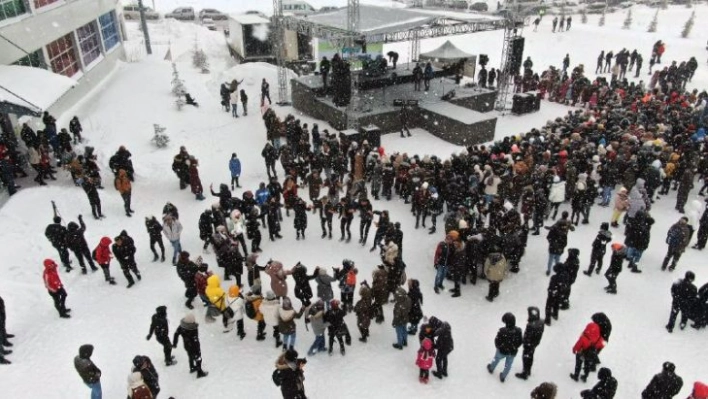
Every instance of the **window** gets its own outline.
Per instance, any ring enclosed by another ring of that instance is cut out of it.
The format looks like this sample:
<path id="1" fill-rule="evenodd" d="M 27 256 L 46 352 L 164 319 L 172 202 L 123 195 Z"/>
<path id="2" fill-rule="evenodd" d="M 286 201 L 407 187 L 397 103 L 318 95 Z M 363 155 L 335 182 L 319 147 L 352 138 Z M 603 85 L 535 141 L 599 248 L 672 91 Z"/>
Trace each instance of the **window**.
<path id="1" fill-rule="evenodd" d="M 13 65 L 29 66 L 33 67 L 42 68 L 46 68 L 46 64 L 44 62 L 42 51 L 43 50 L 39 49 L 14 62 Z"/>
<path id="2" fill-rule="evenodd" d="M 105 51 L 107 51 L 113 47 L 120 42 L 119 33 L 115 22 L 116 20 L 114 11 L 111 11 L 99 17 L 99 18 Z"/>
<path id="3" fill-rule="evenodd" d="M 34 0 L 34 4 L 36 9 L 58 2 L 60 0 Z"/>
<path id="4" fill-rule="evenodd" d="M 67 76 L 72 76 L 79 71 L 79 64 L 75 50 L 73 41 L 70 34 L 68 34 L 52 42 L 47 45 L 47 51 L 52 69 L 53 72 Z"/>
<path id="5" fill-rule="evenodd" d="M 81 55 L 85 66 L 89 65 L 101 55 L 100 38 L 95 20 L 88 24 L 81 27 L 76 30 L 79 43 L 79 47 L 81 51 Z"/>
<path id="6" fill-rule="evenodd" d="M 0 0 L 0 21 L 18 16 L 27 12 L 25 7 L 24 0 Z"/>

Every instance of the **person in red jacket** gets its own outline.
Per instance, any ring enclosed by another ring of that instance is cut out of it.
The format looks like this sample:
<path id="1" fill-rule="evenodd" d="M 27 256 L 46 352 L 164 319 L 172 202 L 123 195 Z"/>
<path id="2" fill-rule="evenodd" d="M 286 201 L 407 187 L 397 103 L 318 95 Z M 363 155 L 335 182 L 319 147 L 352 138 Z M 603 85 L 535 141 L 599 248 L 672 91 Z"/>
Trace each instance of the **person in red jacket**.
<path id="1" fill-rule="evenodd" d="M 585 383 L 591 369 L 597 364 L 599 351 L 604 347 L 605 343 L 601 335 L 601 330 L 599 325 L 594 322 L 590 322 L 587 326 L 573 348 L 573 352 L 576 356 L 575 368 L 574 372 L 569 375 L 574 381 L 578 381 L 581 368 L 584 362 L 584 374 L 579 378 Z"/>
<path id="2" fill-rule="evenodd" d="M 59 277 L 57 269 L 57 265 L 52 259 L 45 259 L 44 264 L 45 269 L 43 274 L 44 284 L 54 302 L 54 305 L 58 312 L 61 318 L 70 318 L 69 313 L 72 309 L 67 309 L 65 305 L 67 294 Z"/>
<path id="3" fill-rule="evenodd" d="M 114 286 L 116 283 L 114 279 L 110 274 L 109 267 L 112 256 L 110 249 L 110 245 L 112 244 L 112 240 L 109 237 L 103 236 L 98 245 L 94 250 L 93 254 L 94 258 L 97 262 L 101 268 L 104 273 L 105 281 Z"/>

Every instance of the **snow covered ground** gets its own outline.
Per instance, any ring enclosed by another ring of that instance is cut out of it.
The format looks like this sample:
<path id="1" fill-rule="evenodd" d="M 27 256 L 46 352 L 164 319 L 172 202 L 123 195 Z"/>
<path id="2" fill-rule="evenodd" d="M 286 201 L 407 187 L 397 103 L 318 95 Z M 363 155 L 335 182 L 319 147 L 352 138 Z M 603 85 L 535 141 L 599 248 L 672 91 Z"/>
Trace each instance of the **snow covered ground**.
<path id="1" fill-rule="evenodd" d="M 16 334 L 12 365 L 0 369 L 0 397 L 9 399 L 89 397 L 89 392 L 74 371 L 72 361 L 82 343 L 95 345 L 93 359 L 103 371 L 104 398 L 123 398 L 132 358 L 137 354 L 151 356 L 161 376 L 162 397 L 189 398 L 245 396 L 276 399 L 280 394 L 269 378 L 278 353 L 271 341 L 255 342 L 255 323 L 246 319 L 246 340 L 222 333 L 219 325 L 200 325 L 204 367 L 211 375 L 198 381 L 187 371 L 187 358 L 181 346 L 174 352 L 180 364 L 165 369 L 159 344 L 145 341 L 154 307 L 167 304 L 172 333 L 185 313 L 182 283 L 169 263 L 152 263 L 143 216 L 159 215 L 166 200 L 178 206 L 185 229 L 181 245 L 195 256 L 201 253 L 197 225 L 198 215 L 216 199 L 199 202 L 186 190 L 181 192 L 169 165 L 182 144 L 201 161 L 200 174 L 205 187 L 229 180 L 227 162 L 232 152 L 238 152 L 243 164 L 242 186 L 254 191 L 265 176 L 260 151 L 265 141 L 265 130 L 257 108 L 260 80 L 265 77 L 275 88 L 276 72 L 270 65 L 254 64 L 232 67 L 221 35 L 195 25 L 173 22 L 151 25 L 155 53 L 139 62 L 122 64 L 101 89 L 58 121 L 64 127 L 74 113 L 82 119 L 89 145 L 96 146 L 107 189 L 101 192 L 106 220 L 93 222 L 84 193 L 62 172 L 59 180 L 39 189 L 29 180 L 19 182 L 23 187 L 0 211 L 2 223 L 0 290 L 8 308 L 8 331 Z M 483 368 L 494 354 L 493 339 L 504 312 L 511 311 L 523 325 L 527 306 L 544 307 L 548 279 L 545 275 L 547 242 L 543 237 L 532 237 L 519 274 L 509 276 L 501 285 L 501 297 L 491 304 L 486 301 L 487 283 L 463 287 L 461 299 L 432 293 L 434 245 L 442 238 L 414 228 L 409 208 L 398 201 L 374 201 L 374 209 L 388 209 L 405 231 L 403 250 L 409 277 L 420 279 L 425 297 L 424 313 L 451 322 L 456 350 L 450 355 L 449 378 L 422 386 L 416 381 L 415 340 L 402 352 L 390 347 L 396 336 L 390 325 L 392 305 L 385 306 L 387 323 L 372 326 L 372 340 L 364 345 L 355 340 L 345 357 L 320 355 L 310 358 L 306 370 L 306 387 L 309 398 L 375 398 L 450 397 L 523 398 L 543 380 L 559 384 L 559 398 L 576 398 L 596 381 L 594 374 L 586 385 L 568 379 L 575 360 L 570 349 L 592 314 L 604 310 L 615 324 L 612 337 L 602 356 L 603 366 L 611 367 L 619 382 L 618 398 L 636 398 L 664 361 L 673 360 L 685 384 L 679 397 L 686 397 L 694 380 L 707 378 L 705 333 L 689 329 L 668 335 L 664 328 L 670 309 L 669 287 L 689 268 L 696 272 L 698 285 L 708 280 L 706 255 L 689 248 L 674 274 L 659 271 L 666 231 L 677 219 L 674 192 L 654 205 L 653 242 L 641 262 L 644 274 L 621 273 L 618 296 L 604 294 L 605 278 L 579 276 L 571 297 L 572 307 L 547 331 L 537 352 L 532 376 L 527 383 L 512 377 L 503 385 Z M 591 70 L 600 49 L 636 48 L 647 56 L 652 43 L 661 38 L 668 44 L 664 62 L 696 55 L 700 65 L 691 87 L 708 88 L 704 45 L 707 33 L 696 26 L 690 40 L 678 36 L 691 11 L 679 6 L 660 12 L 658 34 L 644 33 L 654 10 L 635 8 L 633 29 L 621 30 L 623 13 L 608 14 L 605 28 L 597 27 L 598 16 L 590 16 L 587 26 L 576 19 L 570 32 L 552 35 L 546 18 L 537 33 L 527 32 L 527 52 L 538 65 L 559 64 L 566 52 L 571 54 L 571 64 L 582 62 Z M 58 257 L 42 233 L 52 217 L 50 200 L 55 200 L 66 224 L 80 214 L 87 215 L 89 245 L 93 248 L 102 236 L 114 237 L 124 228 L 135 238 L 143 280 L 128 291 L 115 261 L 111 269 L 120 285 L 107 287 L 99 274 L 61 273 L 73 318 L 60 320 L 42 284 L 42 259 Z M 289 267 L 300 261 L 309 268 L 338 266 L 344 257 L 354 260 L 360 270 L 359 281 L 368 280 L 379 258 L 360 246 L 319 239 L 318 220 L 310 216 L 307 241 L 294 241 L 291 217 L 283 222 L 285 239 L 274 244 L 265 240 L 261 260 L 278 259 Z M 132 152 L 137 177 L 133 187 L 134 218 L 125 217 L 107 165 L 109 156 L 122 144 Z M 394 135 L 383 136 L 385 151 L 445 155 L 461 150 L 419 130 L 414 138 L 402 139 Z M 218 85 L 231 77 L 244 78 L 251 108 L 249 116 L 235 120 L 219 108 Z M 567 111 L 565 107 L 544 103 L 540 114 L 499 119 L 497 137 L 523 132 Z M 176 111 L 170 91 L 171 64 L 163 59 L 169 41 L 181 78 L 202 107 Z M 581 248 L 582 267 L 587 267 L 591 243 L 600 222 L 609 220 L 609 209 L 592 208 L 591 225 L 581 225 L 569 238 L 569 247 Z M 501 33 L 492 32 L 452 39 L 464 51 L 489 54 L 492 66 L 498 63 Z M 202 74 L 192 67 L 189 52 L 196 40 L 209 56 L 212 74 Z M 172 140 L 168 149 L 157 149 L 150 144 L 153 122 L 165 126 Z M 303 355 L 314 338 L 299 321 L 297 348 Z M 696 6 L 697 22 L 708 17 L 708 6 Z M 199 0 L 199 7 L 220 7 L 228 2 Z M 428 51 L 443 41 L 424 40 L 421 51 Z M 357 338 L 354 316 L 347 316 L 347 324 Z M 138 33 L 134 24 L 127 24 L 132 38 Z M 202 255 L 211 266 L 216 264 L 213 255 Z M 197 304 L 197 320 L 203 321 L 203 309 Z M 623 241 L 621 230 L 613 230 L 616 240 Z M 519 354 L 513 373 L 522 368 Z M 275 108 L 281 116 L 293 109 Z M 391 45 L 404 51 L 407 45 Z"/>

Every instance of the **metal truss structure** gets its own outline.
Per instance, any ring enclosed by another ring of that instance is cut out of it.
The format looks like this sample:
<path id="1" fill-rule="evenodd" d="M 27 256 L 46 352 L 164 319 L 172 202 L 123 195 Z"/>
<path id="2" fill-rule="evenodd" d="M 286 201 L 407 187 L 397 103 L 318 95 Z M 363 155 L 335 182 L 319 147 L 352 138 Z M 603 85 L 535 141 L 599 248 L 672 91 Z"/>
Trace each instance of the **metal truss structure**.
<path id="1" fill-rule="evenodd" d="M 497 88 L 498 94 L 494 109 L 502 113 L 508 109 L 508 100 L 510 92 L 512 92 L 514 87 L 513 81 L 514 77 L 510 70 L 511 68 L 513 54 L 512 49 L 512 40 L 519 37 L 524 26 L 524 22 L 523 17 L 517 17 L 518 14 L 511 12 L 504 21 L 504 39 L 502 49 L 501 62 L 499 67 Z M 512 9 L 516 9 L 512 5 Z"/>
<path id="2" fill-rule="evenodd" d="M 276 104 L 281 105 L 288 105 L 289 103 L 288 89 L 289 85 L 287 77 L 287 70 L 285 66 L 285 48 L 283 16 L 283 11 L 282 0 L 273 0 L 273 6 L 274 10 L 273 17 L 273 24 L 272 43 L 275 55 L 277 65 L 278 85 L 278 95 Z"/>

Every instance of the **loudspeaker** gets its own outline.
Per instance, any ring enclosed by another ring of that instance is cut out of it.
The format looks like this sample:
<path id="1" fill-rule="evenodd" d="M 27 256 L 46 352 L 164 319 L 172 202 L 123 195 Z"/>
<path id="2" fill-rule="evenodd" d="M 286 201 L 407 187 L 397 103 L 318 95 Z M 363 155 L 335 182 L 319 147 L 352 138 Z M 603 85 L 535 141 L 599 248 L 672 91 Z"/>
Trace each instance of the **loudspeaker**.
<path id="1" fill-rule="evenodd" d="M 520 71 L 523 60 L 523 54 L 525 42 L 525 37 L 517 37 L 512 39 L 510 44 L 511 48 L 511 54 L 510 65 L 509 67 L 512 74 L 516 75 L 520 74 Z"/>

